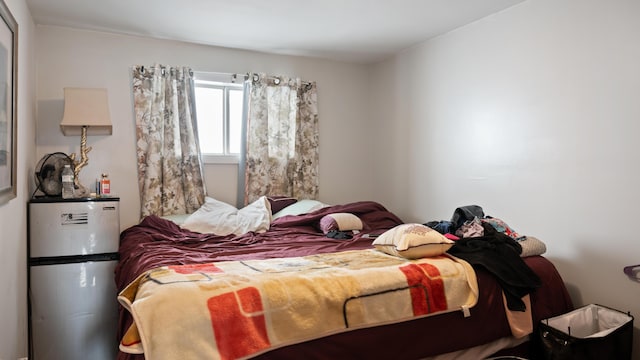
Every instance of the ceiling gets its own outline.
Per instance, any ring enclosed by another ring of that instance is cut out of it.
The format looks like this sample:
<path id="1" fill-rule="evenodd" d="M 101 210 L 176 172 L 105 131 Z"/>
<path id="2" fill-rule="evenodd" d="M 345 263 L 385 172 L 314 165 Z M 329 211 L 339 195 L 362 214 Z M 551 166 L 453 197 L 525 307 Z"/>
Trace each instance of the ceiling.
<path id="1" fill-rule="evenodd" d="M 26 0 L 36 24 L 58 26 L 181 41 L 279 54 L 308 56 L 360 63 L 373 63 L 421 42 L 512 6 L 525 0 L 332 0 L 310 1 L 287 0 L 49 0 Z"/>

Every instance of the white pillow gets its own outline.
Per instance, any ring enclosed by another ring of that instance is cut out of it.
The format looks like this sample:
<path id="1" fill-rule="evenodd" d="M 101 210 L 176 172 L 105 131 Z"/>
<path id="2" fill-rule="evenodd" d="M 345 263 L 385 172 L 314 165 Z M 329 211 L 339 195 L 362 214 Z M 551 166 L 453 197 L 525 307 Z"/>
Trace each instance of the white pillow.
<path id="1" fill-rule="evenodd" d="M 391 255 L 412 259 L 437 256 L 442 254 L 448 250 L 452 246 L 454 242 L 433 229 L 421 224 L 401 224 L 381 234 L 373 243 L 376 249 Z"/>
<path id="2" fill-rule="evenodd" d="M 161 216 L 161 218 L 172 221 L 173 222 L 176 224 L 180 225 L 184 223 L 184 221 L 192 214 L 179 214 L 177 215 L 167 215 Z"/>
<path id="3" fill-rule="evenodd" d="M 312 212 L 328 206 L 328 205 L 316 200 L 306 199 L 302 199 L 293 204 L 289 205 L 273 215 L 273 220 L 283 216 L 290 215 L 300 215 Z"/>
<path id="4" fill-rule="evenodd" d="M 199 209 L 188 217 L 183 223 L 181 227 L 188 230 L 201 233 L 211 233 L 217 235 L 224 236 L 232 234 L 239 235 L 252 231 L 261 233 L 268 230 L 271 222 L 271 211 L 269 202 L 266 196 L 262 196 L 257 200 L 243 208 L 239 210 L 231 205 L 206 196 L 205 202 Z"/>

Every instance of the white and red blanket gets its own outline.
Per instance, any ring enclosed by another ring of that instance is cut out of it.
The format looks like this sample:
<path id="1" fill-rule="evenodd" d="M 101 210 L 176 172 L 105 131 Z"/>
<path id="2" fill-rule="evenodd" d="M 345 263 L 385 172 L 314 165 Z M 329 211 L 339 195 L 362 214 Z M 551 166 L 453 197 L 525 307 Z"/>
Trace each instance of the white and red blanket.
<path id="1" fill-rule="evenodd" d="M 475 274 L 470 265 L 464 261 L 447 255 L 416 260 L 409 260 L 384 254 L 375 250 L 354 250 L 349 251 L 298 257 L 261 260 L 227 261 L 193 265 L 166 266 L 151 270 L 141 275 L 120 293 L 118 300 L 133 315 L 134 323 L 121 340 L 120 349 L 131 354 L 144 353 L 147 360 L 168 359 L 234 359 L 251 357 L 275 348 L 354 329 L 404 321 L 439 313 L 473 307 L 477 303 L 478 289 Z"/>

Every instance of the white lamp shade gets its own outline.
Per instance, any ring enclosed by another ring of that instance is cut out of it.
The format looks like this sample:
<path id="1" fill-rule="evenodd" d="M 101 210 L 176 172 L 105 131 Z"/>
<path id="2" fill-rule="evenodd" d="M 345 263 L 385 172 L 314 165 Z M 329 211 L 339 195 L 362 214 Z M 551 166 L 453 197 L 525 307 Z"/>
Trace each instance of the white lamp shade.
<path id="1" fill-rule="evenodd" d="M 107 90 L 100 88 L 64 88 L 64 112 L 63 119 L 60 125 L 62 131 L 65 136 L 79 136 L 83 127 L 87 127 L 87 135 L 112 135 L 112 130 L 108 102 Z"/>

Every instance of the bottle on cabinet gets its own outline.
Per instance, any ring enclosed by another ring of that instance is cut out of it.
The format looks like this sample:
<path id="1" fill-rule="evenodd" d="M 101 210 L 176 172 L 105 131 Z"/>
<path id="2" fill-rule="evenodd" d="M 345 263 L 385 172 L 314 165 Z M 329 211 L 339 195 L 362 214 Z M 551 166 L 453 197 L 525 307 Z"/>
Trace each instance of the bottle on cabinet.
<path id="1" fill-rule="evenodd" d="M 97 194 L 100 196 L 109 196 L 111 195 L 110 188 L 110 180 L 107 173 L 103 173 L 98 181 L 97 188 Z"/>
<path id="2" fill-rule="evenodd" d="M 74 174 L 71 166 L 67 164 L 64 167 L 61 178 L 62 178 L 62 198 L 67 199 L 74 198 L 74 191 L 75 193 L 74 184 Z"/>

